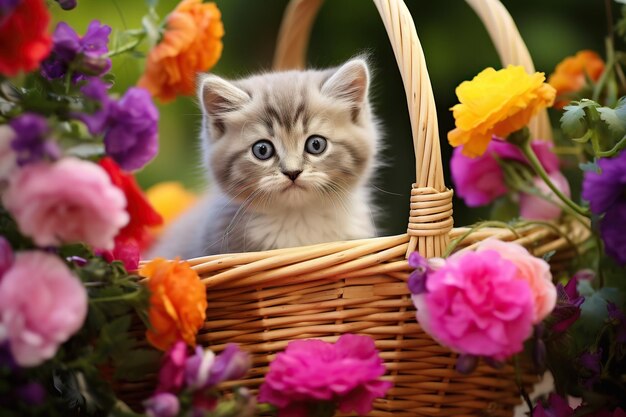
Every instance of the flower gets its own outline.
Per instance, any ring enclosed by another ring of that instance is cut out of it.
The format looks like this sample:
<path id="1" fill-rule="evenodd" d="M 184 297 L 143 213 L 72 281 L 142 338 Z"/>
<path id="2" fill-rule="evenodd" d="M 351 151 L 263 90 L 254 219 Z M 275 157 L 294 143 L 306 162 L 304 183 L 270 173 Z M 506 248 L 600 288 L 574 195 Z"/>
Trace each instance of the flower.
<path id="1" fill-rule="evenodd" d="M 83 285 L 57 256 L 39 251 L 23 251 L 16 253 L 13 265 L 4 275 L 0 283 L 0 323 L 5 329 L 13 357 L 20 366 L 35 366 L 54 356 L 59 346 L 81 328 L 87 313 L 87 295 Z"/>
<path id="2" fill-rule="evenodd" d="M 524 341 L 531 335 L 533 322 L 533 294 L 528 282 L 520 278 L 520 272 L 515 263 L 491 249 L 484 248 L 477 252 L 461 252 L 448 258 L 445 266 L 430 274 L 427 283 L 427 292 L 421 295 L 413 295 L 413 301 L 416 307 L 418 321 L 426 331 L 443 344 L 460 353 L 478 356 L 488 356 L 498 360 L 502 360 L 522 350 Z"/>
<path id="3" fill-rule="evenodd" d="M 106 153 L 126 171 L 138 170 L 155 157 L 158 151 L 158 112 L 146 90 L 139 88 L 130 88 L 120 100 L 111 105 L 106 133 L 104 139 Z"/>
<path id="4" fill-rule="evenodd" d="M 170 393 L 157 393 L 144 402 L 144 406 L 146 411 L 146 415 L 150 417 L 173 417 L 177 416 L 180 410 L 180 406 L 178 398 L 174 395 Z"/>
<path id="5" fill-rule="evenodd" d="M 17 396 L 28 404 L 37 406 L 43 404 L 45 400 L 46 394 L 45 388 L 41 384 L 37 382 L 30 382 L 16 388 L 15 392 Z"/>
<path id="6" fill-rule="evenodd" d="M 170 224 L 197 201 L 197 195 L 187 190 L 178 182 L 171 181 L 156 184 L 146 190 L 146 196 L 151 205 L 161 216 L 163 220 L 163 224 L 159 227 L 152 228 L 153 232 L 158 235 L 164 227 Z"/>
<path id="7" fill-rule="evenodd" d="M 146 333 L 148 341 L 154 346 L 164 351 L 177 340 L 182 339 L 189 345 L 194 345 L 196 333 L 204 322 L 207 305 L 205 289 L 197 274 L 187 262 L 173 261 L 158 258 L 143 266 L 139 271 L 140 275 L 149 278 L 147 285 L 151 294 L 150 298 L 149 319 L 151 326 Z"/>
<path id="8" fill-rule="evenodd" d="M 410 275 L 408 282 L 409 289 L 412 294 L 420 294 L 426 291 L 426 283 L 428 274 L 432 272 L 432 269 L 429 265 L 428 260 L 420 255 L 419 252 L 416 251 L 411 253 L 408 259 L 409 266 L 415 269 Z"/>
<path id="9" fill-rule="evenodd" d="M 197 390 L 203 388 L 207 385 L 213 364 L 215 363 L 215 354 L 210 350 L 206 350 L 199 346 L 196 346 L 195 354 L 188 359 L 185 364 L 185 379 L 188 386 L 193 390 Z"/>
<path id="10" fill-rule="evenodd" d="M 545 197 L 541 197 L 534 194 L 525 193 L 521 193 L 519 202 L 520 210 L 520 216 L 526 219 L 537 220 L 554 220 L 559 218 L 562 212 L 562 208 L 557 202 L 559 199 L 543 180 L 536 176 L 533 181 L 534 187 Z M 571 193 L 569 184 L 566 177 L 560 171 L 556 171 L 548 175 L 552 182 L 565 196 L 570 197 Z"/>
<path id="11" fill-rule="evenodd" d="M 579 91 L 586 83 L 588 78 L 593 81 L 598 81 L 604 70 L 605 65 L 602 59 L 596 52 L 589 50 L 584 50 L 578 52 L 575 56 L 571 56 L 566 58 L 558 64 L 554 72 L 548 77 L 548 83 L 556 89 L 556 94 L 558 98 L 567 98 L 555 101 L 555 108 L 563 108 L 571 100 L 566 97 Z"/>
<path id="12" fill-rule="evenodd" d="M 126 210 L 130 217 L 129 223 L 121 230 L 116 238 L 120 244 L 124 247 L 132 246 L 133 240 L 138 251 L 144 249 L 149 245 L 152 238 L 148 229 L 150 227 L 159 226 L 162 222 L 162 218 L 149 203 L 136 181 L 135 177 L 131 174 L 123 172 L 120 168 L 111 158 L 105 157 L 98 164 L 106 171 L 114 185 L 124 192 L 127 203 Z"/>
<path id="13" fill-rule="evenodd" d="M 165 355 L 159 372 L 158 381 L 158 385 L 156 391 L 158 393 L 164 392 L 177 393 L 183 388 L 185 380 L 185 374 L 186 362 L 188 357 L 187 352 L 187 347 L 184 341 L 178 339 L 170 348 Z"/>
<path id="14" fill-rule="evenodd" d="M 192 95 L 195 90 L 196 73 L 206 71 L 213 67 L 220 57 L 223 45 L 221 39 L 224 35 L 224 31 L 220 12 L 214 3 L 204 3 L 200 0 L 183 0 L 167 18 L 166 29 L 161 41 L 149 54 L 143 75 L 139 81 L 138 85 L 147 89 L 154 96 L 164 101 L 169 101 L 173 99 L 179 94 Z"/>
<path id="15" fill-rule="evenodd" d="M 581 312 L 580 308 L 584 302 L 585 298 L 579 294 L 576 288 L 578 280 L 573 276 L 564 287 L 560 282 L 556 287 L 557 289 L 557 304 L 552 314 L 555 322 L 551 330 L 556 333 L 563 333 L 573 324 L 577 321 L 580 316 Z"/>
<path id="16" fill-rule="evenodd" d="M 114 247 L 112 250 L 100 251 L 99 255 L 103 257 L 107 262 L 120 261 L 123 263 L 124 267 L 127 271 L 135 271 L 138 267 L 141 254 L 138 242 L 133 238 L 126 236 L 117 235 L 114 240 Z"/>
<path id="17" fill-rule="evenodd" d="M 607 253 L 618 261 L 621 265 L 626 265 L 626 231 L 624 227 L 626 219 L 626 151 L 622 151 L 619 155 L 613 158 L 602 158 L 597 162 L 601 172 L 587 171 L 584 176 L 582 193 L 582 197 L 590 203 L 591 211 L 597 215 L 605 214 L 600 224 L 600 229 Z"/>
<path id="18" fill-rule="evenodd" d="M 507 188 L 502 170 L 495 157 L 505 161 L 510 160 L 530 165 L 518 147 L 495 136 L 490 142 L 485 153 L 478 157 L 471 158 L 463 154 L 463 147 L 454 149 L 451 164 L 452 177 L 455 187 L 456 194 L 461 197 L 468 206 L 473 207 L 485 205 L 490 203 L 497 198 L 507 193 Z M 559 168 L 558 158 L 552 151 L 552 145 L 549 141 L 535 140 L 530 145 L 544 168 L 549 173 L 557 172 Z"/>
<path id="19" fill-rule="evenodd" d="M 505 242 L 495 239 L 488 239 L 481 242 L 476 249 L 477 252 L 486 251 L 496 251 L 500 257 L 513 263 L 517 268 L 517 278 L 526 282 L 531 290 L 533 302 L 533 311 L 532 320 L 533 324 L 540 323 L 545 317 L 549 315 L 554 308 L 556 304 L 557 295 L 556 288 L 552 282 L 552 277 L 549 264 L 544 260 L 531 255 L 524 247 L 518 244 L 509 242 Z"/>
<path id="20" fill-rule="evenodd" d="M 5 237 L 0 235 L 0 282 L 4 274 L 12 265 L 14 261 L 14 255 L 10 244 Z"/>
<path id="21" fill-rule="evenodd" d="M 618 342 L 622 344 L 626 344 L 626 315 L 619 308 L 616 304 L 612 302 L 608 302 L 607 307 L 609 319 L 613 322 L 616 327 L 616 338 Z"/>
<path id="22" fill-rule="evenodd" d="M 71 115 L 86 124 L 89 131 L 92 135 L 98 135 L 103 133 L 107 125 L 111 106 L 114 101 L 108 97 L 108 86 L 105 82 L 98 78 L 89 78 L 80 90 L 86 98 L 93 102 L 96 107 L 94 111 L 74 113 Z"/>
<path id="23" fill-rule="evenodd" d="M 545 77 L 543 73 L 527 74 L 523 67 L 510 65 L 505 69 L 497 71 L 492 68 L 487 68 L 480 73 L 471 81 L 466 81 L 457 86 L 456 93 L 460 103 L 452 107 L 456 128 L 449 132 L 448 139 L 453 148 L 463 144 L 463 152 L 466 156 L 473 157 L 483 155 L 493 135 L 505 137 L 527 125 L 532 116 L 547 107 L 551 106 L 555 97 L 555 91 L 553 87 L 544 83 Z"/>
<path id="24" fill-rule="evenodd" d="M 42 116 L 31 113 L 25 113 L 10 121 L 10 125 L 15 135 L 11 142 L 11 147 L 17 156 L 15 161 L 21 166 L 33 162 L 37 162 L 45 158 L 58 159 L 61 153 L 57 143 L 46 138 L 50 131 L 46 118 Z"/>
<path id="25" fill-rule="evenodd" d="M 548 400 L 548 409 L 544 408 L 543 404 L 539 401 L 536 406 L 532 411 L 532 417 L 570 417 L 574 415 L 574 411 L 568 404 L 567 400 L 555 393 L 550 393 Z"/>
<path id="26" fill-rule="evenodd" d="M 60 6 L 63 10 L 70 10 L 74 9 L 77 5 L 77 0 L 55 0 Z"/>
<path id="27" fill-rule="evenodd" d="M 583 379 L 584 380 L 583 385 L 588 389 L 592 389 L 593 385 L 599 381 L 601 376 L 600 374 L 601 372 L 602 348 L 600 348 L 594 352 L 588 351 L 584 352 L 580 357 L 580 365 L 584 368 L 586 375 Z"/>
<path id="28" fill-rule="evenodd" d="M 48 55 L 52 46 L 52 39 L 47 33 L 50 16 L 44 0 L 22 0 L 18 2 L 11 1 L 5 6 L 0 14 L 0 39 L 6 40 L 0 43 L 0 74 L 7 76 L 15 76 L 21 71 L 31 71 L 38 67 L 40 62 Z"/>
<path id="29" fill-rule="evenodd" d="M 207 382 L 211 386 L 216 385 L 222 382 L 230 380 L 236 380 L 242 378 L 246 374 L 250 367 L 251 361 L 249 354 L 239 349 L 238 345 L 229 342 L 221 353 L 216 357 L 211 369 L 211 372 Z"/>
<path id="30" fill-rule="evenodd" d="M 125 210 L 126 201 L 122 192 L 112 184 L 106 172 L 96 164 L 74 158 L 64 158 L 55 163 L 40 163 L 30 164 L 20 170 L 10 179 L 9 186 L 2 197 L 5 206 L 14 217 L 22 233 L 32 238 L 37 245 L 44 246 L 83 242 L 99 249 L 112 249 L 114 245 L 114 238 L 121 228 L 128 223 L 128 215 Z"/>
<path id="31" fill-rule="evenodd" d="M 337 402 L 342 413 L 355 412 L 363 416 L 372 410 L 372 400 L 384 396 L 392 383 L 378 379 L 386 372 L 372 339 L 365 336 L 344 334 L 333 344 L 317 340 L 298 340 L 290 342 L 284 352 L 278 354 L 272 363 L 259 392 L 259 401 L 270 403 L 280 409 L 278 416 L 306 415 L 305 408 L 309 402 L 332 401 Z"/>
<path id="32" fill-rule="evenodd" d="M 99 76 L 109 71 L 111 67 L 111 60 L 107 57 L 109 36 L 112 30 L 109 26 L 100 24 L 99 20 L 94 20 L 89 23 L 85 36 L 80 37 L 66 22 L 60 22 L 57 26 L 52 37 L 54 46 L 51 54 L 42 64 L 42 75 L 51 80 L 65 77 L 68 71 L 72 70 L 72 82 L 83 80 L 87 76 Z"/>
<path id="33" fill-rule="evenodd" d="M 16 135 L 14 130 L 8 125 L 0 125 L 0 192 L 8 179 L 17 166 L 17 155 L 12 147 L 12 142 Z"/>

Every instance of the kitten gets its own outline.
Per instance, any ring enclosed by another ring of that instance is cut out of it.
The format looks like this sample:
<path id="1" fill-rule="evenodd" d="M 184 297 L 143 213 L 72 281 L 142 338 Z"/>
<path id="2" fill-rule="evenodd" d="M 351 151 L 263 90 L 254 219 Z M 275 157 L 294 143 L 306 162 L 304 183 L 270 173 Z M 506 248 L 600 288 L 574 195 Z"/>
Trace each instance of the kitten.
<path id="1" fill-rule="evenodd" d="M 213 75 L 206 75 L 200 80 L 199 99 L 204 113 L 201 137 L 206 163 L 214 189 L 167 230 L 150 255 L 156 256 L 190 258 L 217 253 L 256 251 L 375 236 L 369 183 L 374 170 L 378 143 L 377 125 L 371 113 L 368 97 L 369 73 L 365 60 L 358 58 L 349 61 L 337 69 L 280 72 L 263 74 L 232 82 Z"/>

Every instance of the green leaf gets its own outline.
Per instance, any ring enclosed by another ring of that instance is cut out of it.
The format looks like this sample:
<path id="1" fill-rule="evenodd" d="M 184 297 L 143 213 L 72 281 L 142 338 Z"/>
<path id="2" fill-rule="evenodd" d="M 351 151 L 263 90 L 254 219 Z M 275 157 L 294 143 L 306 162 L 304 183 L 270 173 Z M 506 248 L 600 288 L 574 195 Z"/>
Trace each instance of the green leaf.
<path id="1" fill-rule="evenodd" d="M 574 103 L 564 107 L 564 112 L 560 120 L 561 126 L 563 131 L 568 137 L 573 138 L 582 137 L 588 129 L 588 126 L 585 117 L 584 105 L 578 102 L 572 102 Z"/>
<path id="2" fill-rule="evenodd" d="M 126 353 L 124 356 L 118 358 L 114 363 L 115 371 L 114 378 L 132 381 L 142 379 L 148 374 L 157 372 L 162 355 L 162 353 L 151 349 L 137 349 Z"/>
<path id="3" fill-rule="evenodd" d="M 607 107 L 600 107 L 596 109 L 600 114 L 600 118 L 606 123 L 611 133 L 621 138 L 626 134 L 626 100 L 622 97 L 614 109 Z"/>
<path id="4" fill-rule="evenodd" d="M 493 220 L 506 221 L 519 217 L 519 210 L 518 206 L 512 199 L 507 196 L 503 198 L 497 199 L 493 205 L 490 218 Z"/>

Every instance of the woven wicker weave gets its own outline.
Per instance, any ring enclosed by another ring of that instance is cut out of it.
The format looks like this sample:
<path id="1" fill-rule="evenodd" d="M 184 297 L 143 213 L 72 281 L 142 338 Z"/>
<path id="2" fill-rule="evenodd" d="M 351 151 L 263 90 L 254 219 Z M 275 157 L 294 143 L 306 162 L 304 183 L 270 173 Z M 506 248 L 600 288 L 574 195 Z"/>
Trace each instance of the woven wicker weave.
<path id="1" fill-rule="evenodd" d="M 206 322 L 197 339 L 199 343 L 218 351 L 227 343 L 238 343 L 253 356 L 253 368 L 242 385 L 258 388 L 271 360 L 293 339 L 314 338 L 331 341 L 348 332 L 368 335 L 374 338 L 388 369 L 387 378 L 395 383 L 387 397 L 376 402 L 372 416 L 511 416 L 513 407 L 520 403 L 513 366 L 508 365 L 499 370 L 482 365 L 468 377 L 454 371 L 455 355 L 425 334 L 417 322 L 406 283 L 410 270 L 404 256 L 417 249 L 426 257 L 441 256 L 451 240 L 466 235 L 468 228 L 453 229 L 452 210 L 452 192 L 444 185 L 436 109 L 424 58 L 413 21 L 402 0 L 373 0 L 387 30 L 404 83 L 411 122 L 416 162 L 416 181 L 412 188 L 408 232 L 404 235 L 253 253 L 218 255 L 191 260 L 207 288 L 208 306 Z M 555 269 L 563 268 L 576 253 L 576 244 L 584 235 L 572 222 L 556 225 L 527 225 L 514 231 L 495 227 L 482 229 L 465 237 L 458 247 L 466 247 L 488 237 L 517 241 L 539 256 L 553 251 L 552 264 Z M 322 0 L 292 0 L 287 10 L 280 33 L 274 64 L 276 69 L 303 68 L 310 30 Z M 529 70 L 534 70 L 530 57 L 508 13 L 497 0 L 467 0 L 483 20 L 504 63 L 522 64 Z M 551 139 L 547 117 L 544 113 L 531 125 L 535 136 Z M 121 388 L 140 398 L 150 384 L 132 384 Z M 524 375 L 524 383 L 535 382 L 534 376 Z"/>

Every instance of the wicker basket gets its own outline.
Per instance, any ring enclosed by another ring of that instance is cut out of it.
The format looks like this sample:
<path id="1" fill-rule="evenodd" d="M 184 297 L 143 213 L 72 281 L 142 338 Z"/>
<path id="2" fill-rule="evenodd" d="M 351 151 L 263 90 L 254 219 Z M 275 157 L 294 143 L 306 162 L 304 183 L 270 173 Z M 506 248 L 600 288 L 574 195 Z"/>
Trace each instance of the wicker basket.
<path id="1" fill-rule="evenodd" d="M 252 253 L 219 255 L 190 260 L 207 288 L 208 306 L 206 322 L 197 338 L 199 343 L 219 352 L 229 342 L 238 343 L 253 356 L 253 368 L 241 384 L 255 388 L 261 384 L 269 362 L 293 339 L 316 338 L 332 342 L 347 331 L 374 337 L 388 370 L 386 378 L 395 383 L 387 398 L 377 401 L 372 416 L 511 416 L 513 407 L 521 402 L 515 382 L 515 371 L 510 364 L 498 370 L 481 364 L 472 375 L 460 375 L 454 369 L 456 355 L 424 333 L 417 322 L 406 282 L 410 271 L 405 256 L 415 250 L 428 257 L 441 256 L 452 238 L 464 237 L 458 247 L 466 247 L 488 237 L 517 241 L 538 256 L 555 250 L 552 260 L 554 269 L 564 268 L 576 253 L 576 244 L 585 236 L 571 223 L 552 225 L 529 225 L 518 229 L 486 228 L 466 236 L 467 228 L 452 228 L 452 192 L 444 184 L 435 104 L 423 54 L 411 16 L 402 0 L 374 0 L 388 33 L 404 83 L 411 121 L 417 170 L 411 193 L 408 232 L 404 235 Z M 274 65 L 277 70 L 303 67 L 310 30 L 322 0 L 291 0 L 280 31 Z M 497 0 L 467 0 L 483 20 L 496 45 L 504 64 L 515 63 L 534 71 L 528 52 L 508 13 Z M 547 115 L 543 114 L 533 121 L 532 129 L 536 137 L 551 138 Z M 120 387 L 132 398 L 146 397 L 151 385 L 141 382 Z M 525 384 L 532 384 L 537 378 L 529 374 L 523 376 Z"/>

